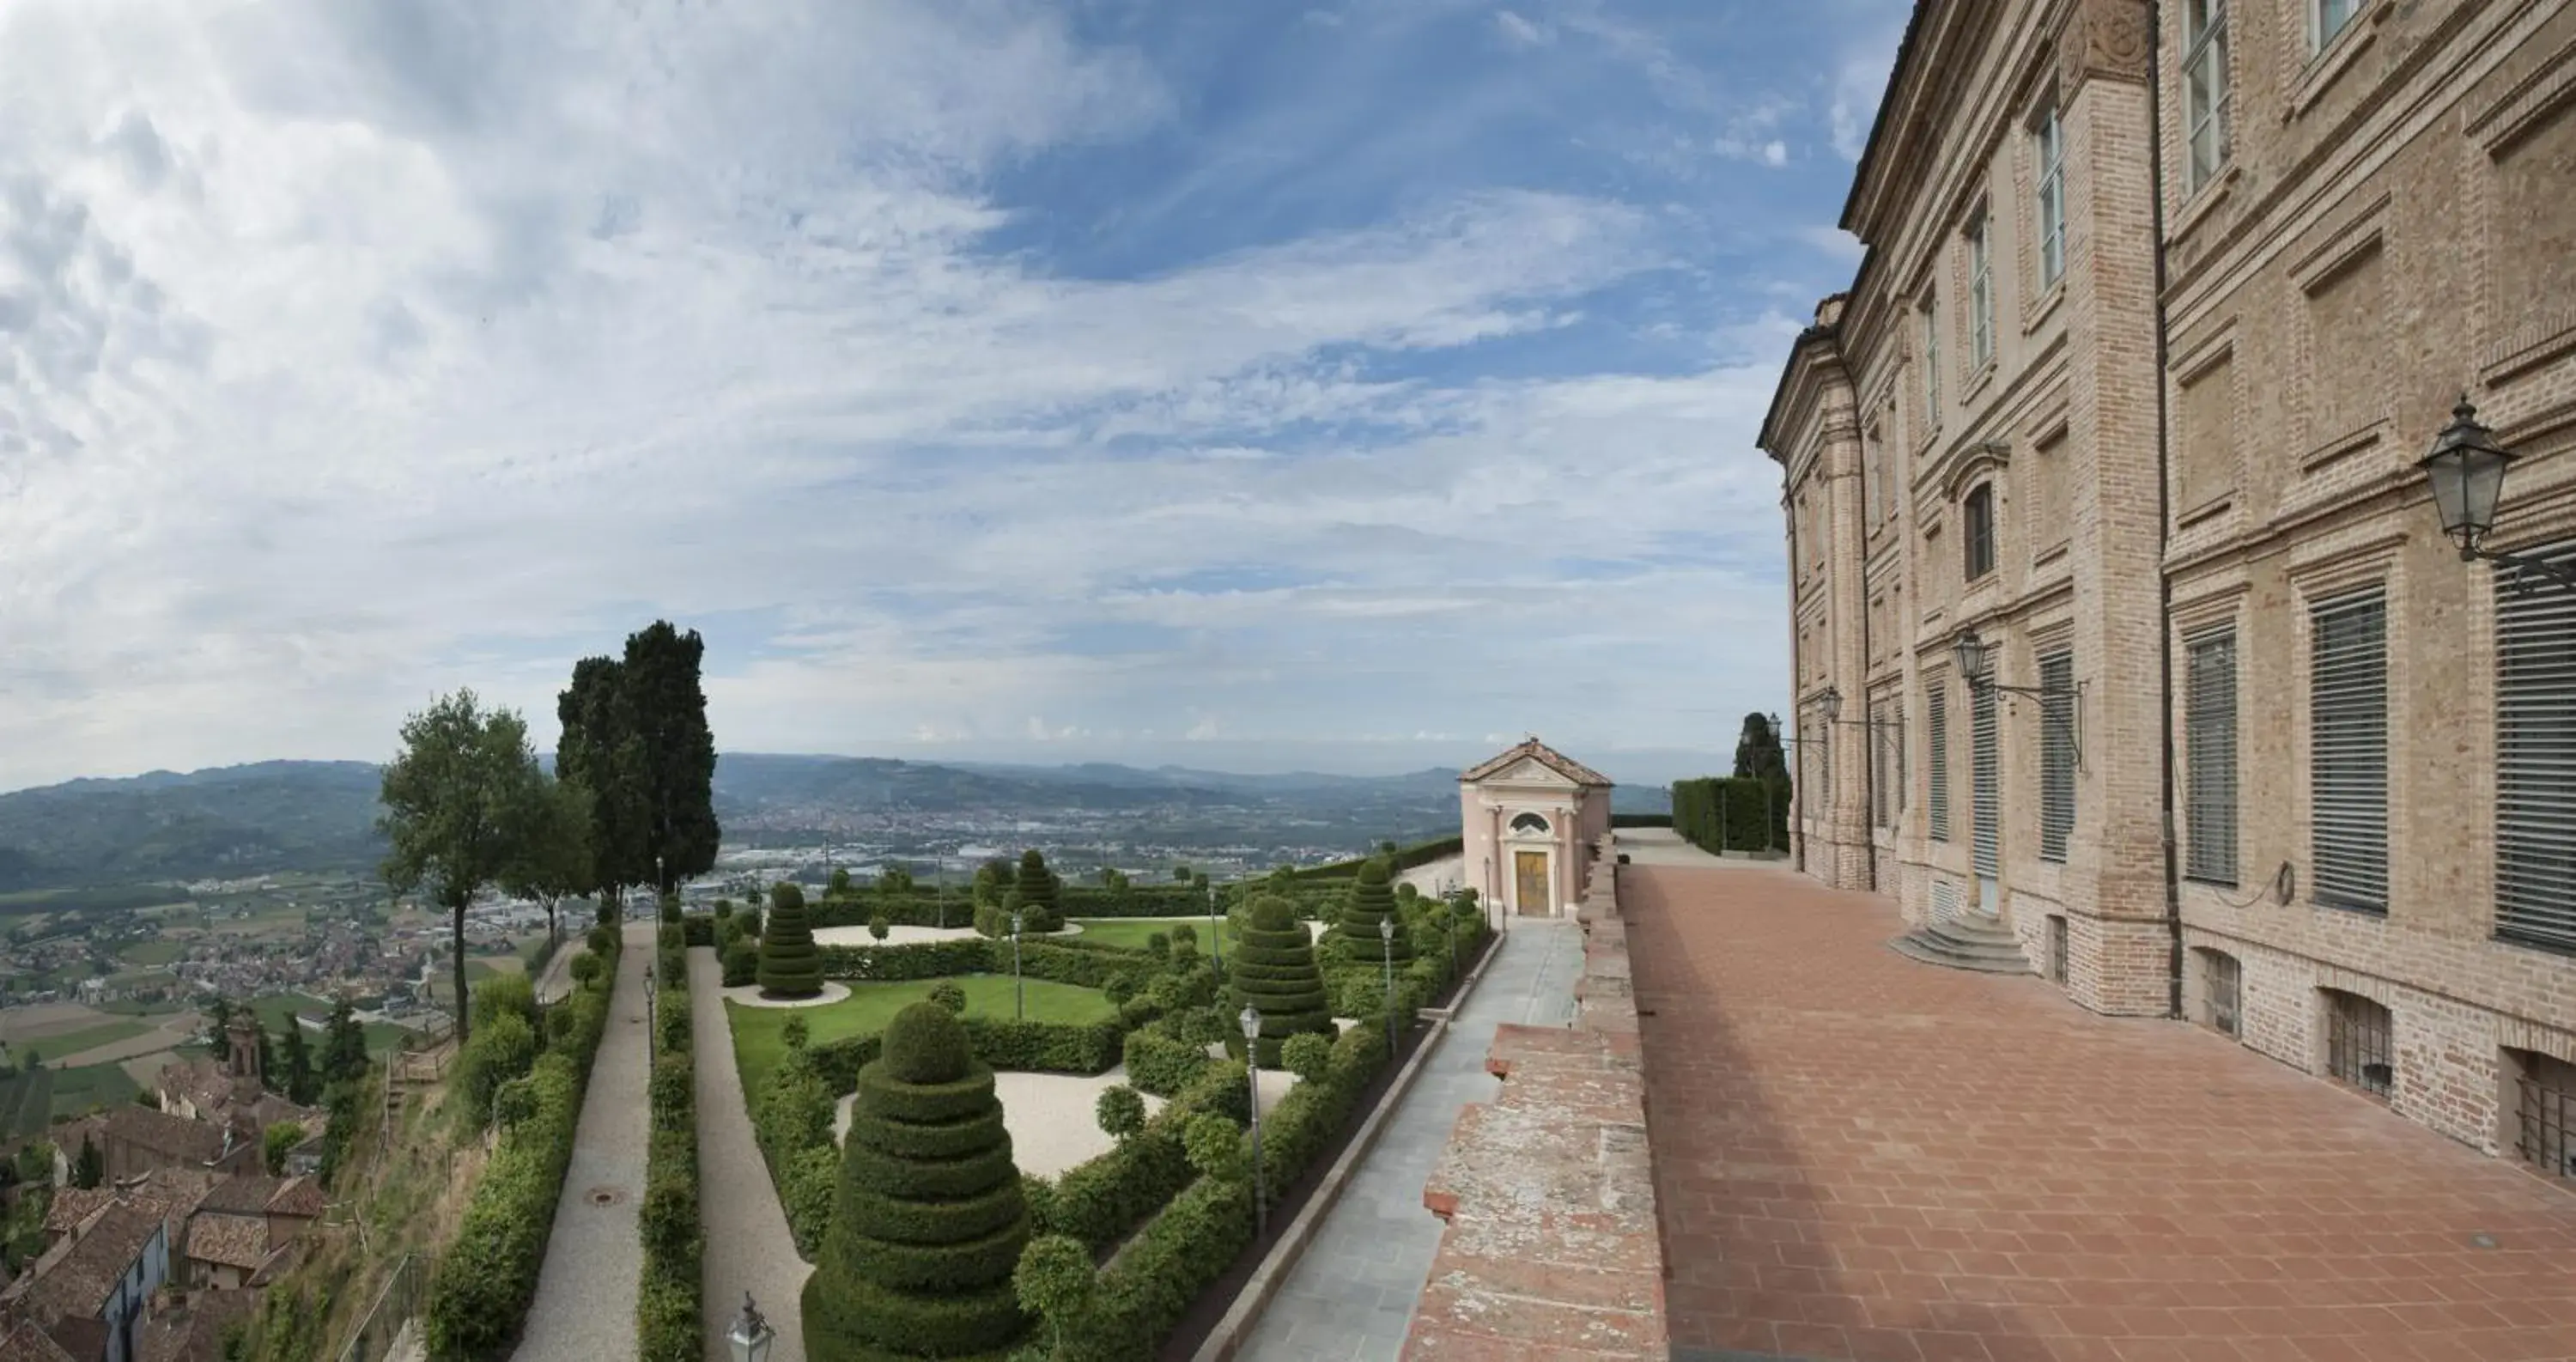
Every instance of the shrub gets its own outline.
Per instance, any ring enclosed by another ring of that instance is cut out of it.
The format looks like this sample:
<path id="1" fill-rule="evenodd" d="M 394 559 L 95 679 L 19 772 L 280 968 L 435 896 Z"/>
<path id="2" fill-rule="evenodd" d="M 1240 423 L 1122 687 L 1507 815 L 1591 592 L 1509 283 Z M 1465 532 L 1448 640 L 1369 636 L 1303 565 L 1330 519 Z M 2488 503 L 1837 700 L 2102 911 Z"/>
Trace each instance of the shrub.
<path id="1" fill-rule="evenodd" d="M 773 886 L 770 922 L 762 940 L 757 976 L 764 996 L 791 998 L 813 997 L 822 992 L 822 972 L 801 889 L 790 881 Z"/>
<path id="2" fill-rule="evenodd" d="M 718 919 L 709 914 L 686 914 L 681 919 L 684 944 L 689 947 L 708 947 L 718 945 L 719 926 Z"/>
<path id="3" fill-rule="evenodd" d="M 847 980 L 896 981 L 988 972 L 994 969 L 996 945 L 978 938 L 882 945 L 818 947 L 818 965 L 822 978 Z M 1009 947 L 1006 941 L 1000 945 L 1002 971 L 1009 970 Z M 1031 977 L 1044 977 L 1030 970 Z"/>
<path id="4" fill-rule="evenodd" d="M 1105 1072 L 1120 1061 L 1126 1028 L 1121 1022 L 1063 1023 L 976 1017 L 962 1019 L 974 1057 L 993 1067 L 1008 1070 L 1090 1075 Z"/>
<path id="5" fill-rule="evenodd" d="M 962 986 L 951 980 L 944 980 L 932 987 L 928 999 L 953 1013 L 962 1015 L 967 1005 L 967 998 Z"/>
<path id="6" fill-rule="evenodd" d="M 1168 1097 L 1174 1094 L 1212 1063 L 1204 1044 L 1192 1044 L 1171 1033 L 1162 1022 L 1126 1033 L 1122 1055 L 1130 1084 L 1141 1092 Z"/>
<path id="7" fill-rule="evenodd" d="M 883 911 L 871 916 L 868 925 L 869 934 L 874 940 L 882 942 L 890 935 L 891 925 Z"/>
<path id="8" fill-rule="evenodd" d="M 785 1047 L 791 1050 L 800 1050 L 806 1047 L 810 1039 L 810 1023 L 802 1014 L 791 1014 L 782 1025 L 781 1038 Z"/>
<path id="9" fill-rule="evenodd" d="M 1331 1057 L 1331 1043 L 1319 1034 L 1308 1033 L 1290 1037 L 1281 1047 L 1282 1060 L 1285 1067 L 1303 1082 L 1319 1082 L 1324 1076 Z"/>
<path id="10" fill-rule="evenodd" d="M 734 916 L 741 926 L 743 934 L 747 937 L 757 939 L 763 934 L 764 912 L 756 901 L 747 904 Z"/>
<path id="11" fill-rule="evenodd" d="M 490 1122 L 494 1093 L 504 1084 L 529 1073 L 538 1056 L 538 1038 L 525 1017 L 513 1010 L 493 1014 L 470 1037 L 458 1055 L 458 1079 L 467 1119 L 478 1129 Z"/>
<path id="12" fill-rule="evenodd" d="M 1063 924 L 1058 908 L 1060 888 L 1059 879 L 1046 865 L 1040 852 L 1031 848 L 1022 854 L 1012 886 L 1011 906 L 1019 908 L 1024 914 L 1023 934 L 1054 932 Z"/>
<path id="13" fill-rule="evenodd" d="M 1134 970 L 1122 970 L 1111 975 L 1100 990 L 1112 1005 L 1122 1006 L 1137 994 L 1142 984 L 1141 972 Z"/>
<path id="14" fill-rule="evenodd" d="M 1343 957 L 1356 961 L 1380 962 L 1390 952 L 1398 967 L 1410 962 L 1413 952 L 1409 934 L 1397 918 L 1397 909 L 1385 862 L 1372 859 L 1359 866 L 1346 904 L 1332 933 Z M 1381 922 L 1397 922 L 1391 945 L 1381 939 Z"/>
<path id="15" fill-rule="evenodd" d="M 659 987 L 656 993 L 655 1025 L 658 1045 L 665 1050 L 684 1050 L 689 1048 L 692 1028 L 692 1006 L 690 996 L 684 985 L 679 987 Z"/>
<path id="16" fill-rule="evenodd" d="M 1078 1322 L 1096 1291 L 1096 1278 L 1090 1254 L 1083 1244 L 1063 1235 L 1047 1235 L 1030 1240 L 1012 1274 L 1016 1296 L 1024 1310 L 1043 1319 L 1052 1335 L 1054 1354 L 1062 1354 L 1067 1323 Z"/>
<path id="17" fill-rule="evenodd" d="M 722 982 L 725 987 L 738 987 L 756 983 L 760 960 L 759 948 L 749 940 L 738 938 L 722 952 Z"/>
<path id="18" fill-rule="evenodd" d="M 882 1056 L 859 1072 L 859 1099 L 843 1151 L 838 1195 L 820 1260 L 802 1295 L 808 1353 L 819 1361 L 875 1356 L 951 1357 L 997 1351 L 1013 1343 L 1027 1327 L 1010 1279 L 1030 1235 L 1029 1217 L 989 1068 L 974 1059 L 957 1016 L 926 1002 L 906 1007 L 887 1028 Z"/>
<path id="19" fill-rule="evenodd" d="M 685 929 L 679 922 L 666 922 L 657 929 L 656 939 L 657 949 L 664 952 L 684 950 L 687 944 Z"/>
<path id="20" fill-rule="evenodd" d="M 585 954 L 573 958 L 568 967 L 571 976 L 577 984 L 588 985 L 597 980 L 605 968 L 602 958 L 594 954 Z"/>
<path id="21" fill-rule="evenodd" d="M 475 984 L 471 991 L 470 1030 L 480 1031 L 503 1012 L 516 1013 L 533 1033 L 538 1017 L 532 980 L 526 974 L 494 974 Z"/>
<path id="22" fill-rule="evenodd" d="M 492 1102 L 492 1118 L 495 1125 L 506 1131 L 521 1124 L 535 1113 L 535 1096 L 529 1078 L 521 1077 L 504 1083 L 494 1091 Z"/>
<path id="23" fill-rule="evenodd" d="M 1257 900 L 1232 962 L 1230 985 L 1232 1012 L 1248 1006 L 1259 1009 L 1261 1020 L 1257 1058 L 1264 1067 L 1277 1067 L 1280 1043 L 1289 1036 L 1305 1032 L 1331 1035 L 1334 1027 L 1308 933 L 1284 898 L 1265 896 Z M 1228 1052 L 1241 1054 L 1244 1043 L 1239 1032 L 1227 1036 Z"/>
<path id="24" fill-rule="evenodd" d="M 1095 1105 L 1096 1120 L 1101 1130 L 1115 1141 L 1123 1143 L 1133 1138 L 1143 1130 L 1148 1112 L 1142 1097 L 1133 1087 L 1122 1084 L 1103 1090 Z"/>
<path id="25" fill-rule="evenodd" d="M 615 950 L 618 943 L 616 929 L 606 925 L 596 925 L 587 933 L 587 942 L 593 956 L 605 957 Z"/>

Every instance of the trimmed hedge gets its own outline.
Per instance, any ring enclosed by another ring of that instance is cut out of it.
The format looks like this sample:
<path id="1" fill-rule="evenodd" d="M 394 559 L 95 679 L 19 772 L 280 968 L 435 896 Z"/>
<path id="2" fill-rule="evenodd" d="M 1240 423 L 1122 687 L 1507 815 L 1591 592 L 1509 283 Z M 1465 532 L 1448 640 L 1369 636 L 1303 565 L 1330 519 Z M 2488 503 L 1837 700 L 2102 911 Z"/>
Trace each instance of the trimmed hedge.
<path id="1" fill-rule="evenodd" d="M 967 938 L 882 945 L 826 945 L 816 947 L 821 979 L 885 982 L 985 973 L 1010 974 L 1014 947 L 1006 931 L 999 938 Z M 1095 988 L 1104 986 L 1110 976 L 1148 958 L 1141 950 L 1084 942 L 1078 937 L 1038 940 L 1024 936 L 1019 945 L 1020 969 L 1024 977 Z"/>
<path id="2" fill-rule="evenodd" d="M 1374 860 L 1387 860 L 1392 871 L 1399 872 L 1463 853 L 1463 836 L 1449 835 L 1397 848 L 1391 858 L 1379 853 L 1288 872 L 1296 880 L 1345 880 L 1355 877 L 1362 866 Z"/>
<path id="3" fill-rule="evenodd" d="M 822 991 L 822 972 L 801 889 L 791 881 L 773 885 L 771 909 L 766 932 L 762 935 L 757 979 L 764 995 L 786 998 L 814 997 Z"/>
<path id="4" fill-rule="evenodd" d="M 681 920 L 685 945 L 690 947 L 717 946 L 718 920 L 713 914 L 685 914 Z"/>
<path id="5" fill-rule="evenodd" d="M 820 1260 L 802 1295 L 808 1356 L 819 1362 L 879 1357 L 952 1357 L 999 1351 L 1020 1337 L 1028 1327 L 1009 1280 L 1032 1229 L 989 1067 L 971 1059 L 965 1030 L 947 1009 L 925 1001 L 908 1006 L 889 1024 L 887 1053 L 861 1070 L 839 1190 Z M 901 1152 L 919 1145 L 915 1136 L 972 1133 L 983 1146 L 944 1160 Z M 944 1196 L 884 1166 L 889 1162 L 917 1164 Z M 957 1175 L 970 1168 L 981 1173 L 981 1185 Z"/>
<path id="6" fill-rule="evenodd" d="M 1255 900 L 1250 919 L 1230 957 L 1230 1013 L 1239 1013 L 1245 1006 L 1257 1007 L 1262 1017 L 1257 1058 L 1264 1067 L 1277 1067 L 1279 1044 L 1291 1035 L 1308 1032 L 1330 1035 L 1335 1031 L 1309 934 L 1285 901 L 1274 896 Z M 1230 1032 L 1226 1041 L 1230 1053 L 1241 1054 L 1245 1043 L 1239 1033 Z"/>
<path id="7" fill-rule="evenodd" d="M 1707 777 L 1676 782 L 1671 787 L 1672 807 L 1671 824 L 1688 842 L 1712 853 L 1776 851 L 1788 848 L 1788 819 L 1791 790 L 1788 780 L 1750 777 Z"/>
<path id="8" fill-rule="evenodd" d="M 657 990 L 656 1049 L 648 1090 L 650 1124 L 645 1189 L 638 1213 L 643 1252 L 637 1309 L 637 1350 L 641 1362 L 697 1362 L 703 1351 L 701 1282 L 704 1241 L 698 1193 L 698 1146 L 694 1099 L 694 1037 L 685 966 L 675 986 Z"/>
<path id="9" fill-rule="evenodd" d="M 503 1132 L 471 1195 L 454 1238 L 438 1258 L 421 1316 L 430 1355 L 445 1359 L 492 1359 L 504 1355 L 521 1329 L 533 1298 L 571 1154 L 587 1075 L 604 1031 L 615 978 L 614 969 L 581 986 L 551 1012 L 547 1028 L 555 1043 L 538 1058 L 527 1082 L 532 1102 L 528 1116 Z M 603 958 L 613 965 L 620 942 L 611 932 Z"/>
<path id="10" fill-rule="evenodd" d="M 1138 1134 L 1089 1161 L 1065 1172 L 1056 1183 L 1029 1180 L 1048 1189 L 1032 1203 L 1037 1232 L 1070 1235 L 1098 1254 L 1106 1252 L 1158 1212 L 1198 1176 L 1187 1159 L 1181 1132 L 1193 1116 L 1213 1111 L 1240 1125 L 1249 1119 L 1247 1073 L 1242 1063 L 1209 1060 L 1207 1069 L 1167 1103 Z"/>
<path id="11" fill-rule="evenodd" d="M 1411 935 L 1400 921 L 1391 943 L 1381 939 L 1379 923 L 1397 918 L 1396 897 L 1383 861 L 1371 861 L 1362 865 L 1353 880 L 1348 903 L 1331 933 L 1345 959 L 1383 962 L 1388 954 L 1397 965 L 1408 963 L 1413 955 Z"/>

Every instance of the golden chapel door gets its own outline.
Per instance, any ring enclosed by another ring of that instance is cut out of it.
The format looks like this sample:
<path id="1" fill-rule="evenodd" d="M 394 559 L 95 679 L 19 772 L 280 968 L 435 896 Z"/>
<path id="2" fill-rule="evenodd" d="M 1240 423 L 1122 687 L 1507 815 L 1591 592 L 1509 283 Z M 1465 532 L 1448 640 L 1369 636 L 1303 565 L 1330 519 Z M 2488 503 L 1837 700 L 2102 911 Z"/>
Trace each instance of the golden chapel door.
<path id="1" fill-rule="evenodd" d="M 1515 852 L 1516 898 L 1519 913 L 1523 915 L 1551 915 L 1553 908 L 1548 872 L 1548 853 L 1541 851 L 1521 850 Z"/>

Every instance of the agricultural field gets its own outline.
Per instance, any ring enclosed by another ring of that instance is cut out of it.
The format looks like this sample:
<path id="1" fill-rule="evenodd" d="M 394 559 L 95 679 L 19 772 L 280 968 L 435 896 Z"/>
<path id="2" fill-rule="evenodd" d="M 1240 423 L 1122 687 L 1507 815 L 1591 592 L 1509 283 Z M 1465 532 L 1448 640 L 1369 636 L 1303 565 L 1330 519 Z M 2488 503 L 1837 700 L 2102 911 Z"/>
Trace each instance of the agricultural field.
<path id="1" fill-rule="evenodd" d="M 51 1094 L 57 1072 L 48 1067 L 0 1078 L 0 1141 L 37 1135 L 51 1122 Z"/>
<path id="2" fill-rule="evenodd" d="M 151 1025 L 137 1019 L 117 1018 L 80 1029 L 46 1036 L 37 1046 L 50 1062 L 73 1058 L 97 1047 L 109 1045 L 154 1030 Z"/>
<path id="3" fill-rule="evenodd" d="M 185 943 L 165 937 L 128 943 L 117 950 L 118 956 L 131 965 L 148 968 L 168 965 L 182 956 L 187 948 Z"/>
<path id="4" fill-rule="evenodd" d="M 80 1115 L 92 1109 L 131 1101 L 142 1086 L 129 1074 L 121 1063 L 108 1062 L 63 1069 L 48 1068 L 52 1081 L 49 1119 L 57 1120 Z"/>

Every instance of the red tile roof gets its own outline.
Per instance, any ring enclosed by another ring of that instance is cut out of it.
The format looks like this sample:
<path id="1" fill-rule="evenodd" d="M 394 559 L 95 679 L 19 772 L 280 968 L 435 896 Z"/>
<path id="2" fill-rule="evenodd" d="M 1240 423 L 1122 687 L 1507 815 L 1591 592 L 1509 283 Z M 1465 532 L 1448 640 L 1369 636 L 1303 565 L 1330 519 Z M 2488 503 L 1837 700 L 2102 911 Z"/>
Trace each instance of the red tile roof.
<path id="1" fill-rule="evenodd" d="M 1609 788 L 1615 783 L 1604 775 L 1549 748 L 1534 736 L 1489 760 L 1470 769 L 1460 777 L 1461 783 L 1474 783 L 1498 774 L 1523 759 L 1534 759 L 1575 783 L 1586 787 Z"/>

